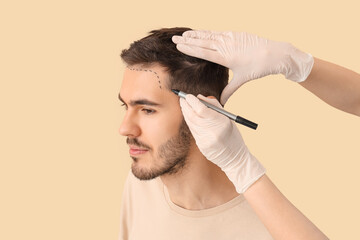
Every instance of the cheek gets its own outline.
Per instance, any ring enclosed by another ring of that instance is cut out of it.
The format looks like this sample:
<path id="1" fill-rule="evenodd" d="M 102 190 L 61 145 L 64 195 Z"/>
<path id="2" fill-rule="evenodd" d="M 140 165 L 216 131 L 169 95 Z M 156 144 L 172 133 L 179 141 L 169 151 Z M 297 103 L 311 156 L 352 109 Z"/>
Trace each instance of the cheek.
<path id="1" fill-rule="evenodd" d="M 169 113 L 165 114 L 161 113 L 163 114 L 158 114 L 143 120 L 141 124 L 142 128 L 142 134 L 146 143 L 155 149 L 157 149 L 160 145 L 164 143 L 172 137 L 177 136 L 182 120 L 182 115 L 174 113 Z"/>

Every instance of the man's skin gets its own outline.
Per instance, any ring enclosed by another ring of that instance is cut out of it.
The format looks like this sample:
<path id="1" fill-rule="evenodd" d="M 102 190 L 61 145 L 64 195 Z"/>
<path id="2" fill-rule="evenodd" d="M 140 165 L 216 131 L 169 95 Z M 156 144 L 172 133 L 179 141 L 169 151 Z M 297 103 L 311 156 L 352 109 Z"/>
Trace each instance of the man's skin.
<path id="1" fill-rule="evenodd" d="M 133 159 L 132 168 L 134 175 L 140 179 L 149 179 L 149 176 L 154 177 L 166 170 L 176 171 L 172 174 L 166 173 L 159 176 L 168 190 L 171 199 L 173 203 L 188 210 L 197 210 L 211 208 L 226 203 L 239 195 L 232 183 L 218 166 L 209 161 L 202 155 L 190 133 L 189 143 L 179 139 L 179 129 L 184 121 L 179 103 L 179 98 L 167 87 L 168 75 L 161 66 L 154 64 L 146 67 L 136 65 L 126 68 L 119 96 L 126 107 L 127 111 L 119 130 L 120 134 L 127 137 L 131 149 L 141 148 L 145 151 L 129 151 Z M 180 156 L 187 152 L 187 156 L 184 165 L 178 164 L 171 168 L 169 162 L 174 155 Z M 150 106 L 143 102 L 136 105 L 130 103 L 141 99 L 145 99 L 160 104 L 159 106 Z M 169 142 L 178 147 L 169 148 Z M 181 149 L 182 153 L 174 150 Z M 162 147 L 162 154 L 158 153 Z"/>

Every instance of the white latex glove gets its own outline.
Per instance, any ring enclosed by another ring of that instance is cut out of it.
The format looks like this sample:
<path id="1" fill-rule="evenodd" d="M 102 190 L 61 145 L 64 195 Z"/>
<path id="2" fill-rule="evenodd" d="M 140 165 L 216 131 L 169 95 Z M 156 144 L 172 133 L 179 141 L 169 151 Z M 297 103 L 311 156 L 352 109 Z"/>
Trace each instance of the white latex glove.
<path id="1" fill-rule="evenodd" d="M 257 180 L 265 173 L 265 169 L 261 164 L 248 150 L 239 131 L 233 122 L 227 117 L 207 107 L 202 103 L 193 95 L 187 93 L 186 100 L 180 97 L 180 104 L 184 118 L 192 134 L 201 153 L 209 160 L 220 167 L 226 174 L 235 187 L 238 193 L 243 193 Z M 221 104 L 215 99 L 207 98 L 201 95 L 198 95 L 199 98 L 216 106 L 222 108 Z"/>
<path id="2" fill-rule="evenodd" d="M 173 36 L 172 41 L 177 44 L 177 49 L 182 52 L 191 56 L 201 58 L 224 66 L 232 70 L 233 74 L 233 79 L 224 89 L 221 96 L 220 102 L 224 105 L 230 96 L 243 84 L 251 80 L 263 77 L 272 74 L 282 74 L 288 79 L 297 82 L 302 82 L 307 78 L 311 71 L 314 61 L 312 56 L 299 50 L 289 43 L 273 41 L 247 33 L 202 31 L 185 31 L 182 36 Z"/>

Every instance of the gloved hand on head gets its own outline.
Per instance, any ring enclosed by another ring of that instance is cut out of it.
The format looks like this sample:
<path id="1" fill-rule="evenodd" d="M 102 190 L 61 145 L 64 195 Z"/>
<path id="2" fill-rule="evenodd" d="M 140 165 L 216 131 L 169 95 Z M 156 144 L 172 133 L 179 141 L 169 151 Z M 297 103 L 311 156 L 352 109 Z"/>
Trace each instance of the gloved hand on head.
<path id="1" fill-rule="evenodd" d="M 172 41 L 177 44 L 177 49 L 182 52 L 191 56 L 200 58 L 225 66 L 232 70 L 233 74 L 233 78 L 223 91 L 221 97 L 220 102 L 224 105 L 230 96 L 243 84 L 251 80 L 263 77 L 272 74 L 282 74 L 288 79 L 297 82 L 302 82 L 307 78 L 311 71 L 314 61 L 312 56 L 299 50 L 289 43 L 273 41 L 247 33 L 202 31 L 185 31 L 182 36 L 173 36 Z"/>
<path id="2" fill-rule="evenodd" d="M 193 95 L 187 94 L 185 99 L 180 98 L 181 109 L 185 120 L 194 138 L 199 149 L 206 158 L 221 168 L 232 182 L 236 188 L 238 193 L 243 193 L 257 180 L 265 173 L 265 169 L 261 164 L 249 151 L 239 131 L 233 122 L 225 116 L 207 107 L 202 103 Z M 221 104 L 215 99 L 207 98 L 201 95 L 198 95 L 199 98 L 216 106 L 222 108 Z"/>

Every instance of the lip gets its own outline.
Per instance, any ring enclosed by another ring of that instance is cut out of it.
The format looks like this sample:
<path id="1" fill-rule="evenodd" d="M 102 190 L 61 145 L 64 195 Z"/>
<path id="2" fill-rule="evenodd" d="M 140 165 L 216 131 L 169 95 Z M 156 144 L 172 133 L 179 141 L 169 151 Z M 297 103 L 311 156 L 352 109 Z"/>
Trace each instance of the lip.
<path id="1" fill-rule="evenodd" d="M 143 149 L 138 147 L 132 146 L 130 144 L 129 148 L 130 147 L 129 151 L 130 155 L 140 155 L 145 153 L 149 151 L 147 149 Z"/>

